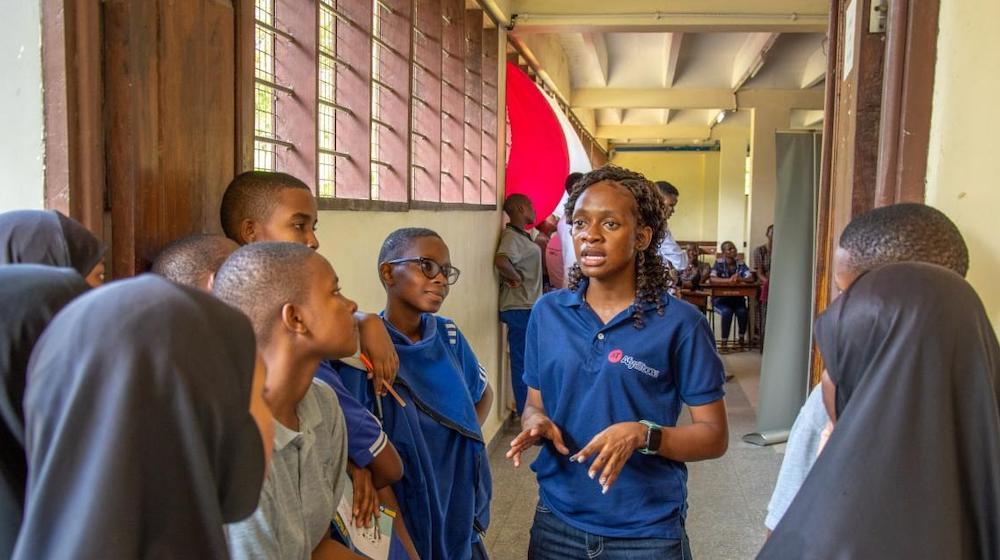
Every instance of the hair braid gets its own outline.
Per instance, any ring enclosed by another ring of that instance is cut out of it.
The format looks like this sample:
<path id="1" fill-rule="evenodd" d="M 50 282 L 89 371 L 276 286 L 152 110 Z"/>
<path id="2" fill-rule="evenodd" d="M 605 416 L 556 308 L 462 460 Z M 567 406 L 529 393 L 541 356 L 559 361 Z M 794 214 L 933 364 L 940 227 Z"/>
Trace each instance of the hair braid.
<path id="1" fill-rule="evenodd" d="M 657 314 L 664 314 L 663 295 L 667 294 L 673 285 L 668 269 L 657 251 L 666 234 L 665 204 L 655 185 L 639 173 L 609 164 L 585 174 L 577 181 L 566 203 L 564 216 L 572 217 L 578 199 L 586 189 L 595 184 L 604 181 L 613 182 L 627 190 L 633 197 L 636 203 L 638 227 L 648 226 L 653 230 L 649 246 L 636 254 L 636 296 L 632 306 L 635 328 L 643 328 L 642 312 L 643 304 L 656 304 Z M 577 291 L 584 276 L 578 263 L 570 269 L 568 286 L 570 290 Z"/>

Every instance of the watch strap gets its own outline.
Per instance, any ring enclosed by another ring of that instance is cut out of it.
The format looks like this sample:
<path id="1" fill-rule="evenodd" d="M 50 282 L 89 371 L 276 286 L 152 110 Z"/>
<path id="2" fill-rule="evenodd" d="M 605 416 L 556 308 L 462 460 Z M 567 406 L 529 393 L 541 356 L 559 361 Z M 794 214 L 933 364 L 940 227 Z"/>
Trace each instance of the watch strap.
<path id="1" fill-rule="evenodd" d="M 639 422 L 647 427 L 646 441 L 644 446 L 638 450 L 640 453 L 648 455 L 654 455 L 658 453 L 662 437 L 661 426 L 653 422 L 646 420 L 642 420 Z"/>

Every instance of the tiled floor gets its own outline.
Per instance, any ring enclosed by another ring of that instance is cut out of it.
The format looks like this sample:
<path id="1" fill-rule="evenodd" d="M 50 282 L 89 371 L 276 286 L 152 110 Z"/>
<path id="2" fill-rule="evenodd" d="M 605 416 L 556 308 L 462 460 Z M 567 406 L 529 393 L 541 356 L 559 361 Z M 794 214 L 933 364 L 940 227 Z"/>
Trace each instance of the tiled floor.
<path id="1" fill-rule="evenodd" d="M 762 545 L 764 538 L 763 518 L 766 506 L 781 460 L 781 447 L 762 448 L 743 443 L 740 438 L 743 434 L 753 431 L 760 360 L 758 352 L 723 355 L 728 372 L 736 376 L 728 383 L 726 400 L 729 417 L 730 441 L 728 453 L 720 459 L 689 464 L 689 510 L 687 526 L 694 557 L 706 560 L 751 559 Z M 519 560 L 526 557 L 529 531 L 537 498 L 537 489 L 533 474 L 528 467 L 536 452 L 532 450 L 520 469 L 514 469 L 504 457 L 513 433 L 504 433 L 491 458 L 494 482 L 493 514 L 486 543 L 493 560 Z"/>

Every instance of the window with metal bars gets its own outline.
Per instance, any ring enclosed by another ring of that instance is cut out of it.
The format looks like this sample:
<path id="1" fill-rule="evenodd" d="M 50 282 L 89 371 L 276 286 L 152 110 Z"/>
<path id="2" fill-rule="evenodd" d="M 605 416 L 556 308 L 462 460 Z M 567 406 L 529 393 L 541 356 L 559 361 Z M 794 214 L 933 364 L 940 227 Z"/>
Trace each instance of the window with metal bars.
<path id="1" fill-rule="evenodd" d="M 336 158 L 345 155 L 336 151 L 336 120 L 335 116 L 336 106 L 336 55 L 337 20 L 334 14 L 333 6 L 325 2 L 319 2 L 317 64 L 318 91 L 317 104 L 317 133 L 318 137 L 317 178 L 317 195 L 324 198 L 333 197 L 335 193 L 336 173 Z"/>
<path id="2" fill-rule="evenodd" d="M 371 57 L 371 128 L 370 132 L 371 164 L 371 200 L 394 202 L 405 202 L 409 200 L 407 186 L 409 177 L 407 173 L 409 120 L 408 100 L 410 96 L 409 72 L 410 46 L 409 38 L 412 6 L 410 0 L 372 0 Z"/>
<path id="3" fill-rule="evenodd" d="M 466 10 L 463 0 L 317 0 L 315 10 L 301 11 L 297 0 L 254 0 L 252 97 L 253 109 L 253 135 L 242 153 L 253 154 L 253 168 L 293 173 L 314 187 L 320 208 L 403 210 L 445 203 L 458 207 L 495 204 L 474 187 L 478 174 L 487 174 L 487 165 L 476 166 L 487 147 L 485 110 L 481 122 L 478 108 L 488 87 L 476 69 L 479 53 L 468 42 L 479 38 L 482 11 Z M 250 128 L 248 112 L 243 122 Z"/>
<path id="4" fill-rule="evenodd" d="M 276 133 L 276 125 L 277 87 L 274 79 L 275 59 L 275 0 L 255 0 L 254 59 L 254 169 L 276 171 L 276 148 L 278 144 Z"/>

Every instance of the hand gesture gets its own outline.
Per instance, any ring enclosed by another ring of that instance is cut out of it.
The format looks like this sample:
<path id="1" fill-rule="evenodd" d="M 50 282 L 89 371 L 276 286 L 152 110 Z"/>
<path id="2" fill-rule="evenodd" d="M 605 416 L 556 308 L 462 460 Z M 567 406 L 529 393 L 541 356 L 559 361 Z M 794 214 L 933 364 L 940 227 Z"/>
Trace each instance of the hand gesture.
<path id="1" fill-rule="evenodd" d="M 602 493 L 606 493 L 618 477 L 626 462 L 636 450 L 642 448 L 645 444 L 647 426 L 637 422 L 625 422 L 612 425 L 596 435 L 584 448 L 569 460 L 584 464 L 591 455 L 598 454 L 588 470 L 588 474 L 592 480 L 600 473 L 598 481 L 602 488 Z"/>
<path id="2" fill-rule="evenodd" d="M 535 445 L 543 438 L 551 441 L 558 452 L 564 455 L 569 455 L 569 450 L 565 445 L 559 428 L 545 414 L 537 413 L 526 419 L 521 433 L 510 443 L 511 449 L 506 453 L 506 457 L 513 460 L 514 468 L 520 467 L 520 457 L 522 452 Z"/>
<path id="3" fill-rule="evenodd" d="M 397 376 L 399 365 L 399 359 L 393 343 L 381 318 L 377 315 L 369 314 L 359 321 L 360 341 L 360 348 L 363 355 L 367 356 L 371 365 L 368 378 L 372 380 L 377 395 L 384 396 L 387 392 L 386 385 L 391 386 Z"/>

